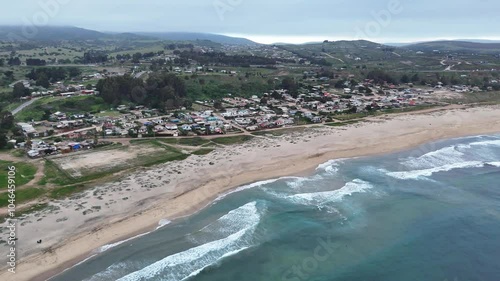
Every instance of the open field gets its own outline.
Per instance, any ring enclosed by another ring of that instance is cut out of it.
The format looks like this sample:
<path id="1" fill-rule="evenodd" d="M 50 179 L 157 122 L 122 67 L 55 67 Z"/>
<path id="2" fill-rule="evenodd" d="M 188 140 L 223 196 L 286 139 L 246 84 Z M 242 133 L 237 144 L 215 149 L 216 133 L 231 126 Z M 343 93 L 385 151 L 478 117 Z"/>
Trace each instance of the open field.
<path id="1" fill-rule="evenodd" d="M 37 167 L 29 163 L 20 162 L 16 162 L 6 161 L 0 160 L 0 190 L 3 190 L 7 188 L 8 184 L 7 178 L 8 176 L 9 166 L 14 166 L 16 169 L 15 179 L 16 183 L 15 186 L 20 187 L 28 183 L 33 180 L 37 171 Z"/>

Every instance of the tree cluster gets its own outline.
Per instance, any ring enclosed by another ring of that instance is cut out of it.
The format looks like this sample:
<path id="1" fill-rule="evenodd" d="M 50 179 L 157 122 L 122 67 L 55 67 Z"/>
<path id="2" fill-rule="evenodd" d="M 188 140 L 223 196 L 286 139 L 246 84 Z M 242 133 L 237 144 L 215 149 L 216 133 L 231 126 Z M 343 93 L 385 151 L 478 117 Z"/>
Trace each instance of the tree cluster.
<path id="1" fill-rule="evenodd" d="M 29 66 L 44 66 L 46 65 L 46 61 L 41 59 L 33 59 L 29 58 L 27 59 L 26 60 L 26 65 Z"/>
<path id="2" fill-rule="evenodd" d="M 8 59 L 8 65 L 11 66 L 17 66 L 21 65 L 21 61 L 19 57 L 12 57 Z"/>
<path id="3" fill-rule="evenodd" d="M 82 61 L 82 63 L 86 64 L 93 63 L 103 63 L 107 61 L 108 59 L 108 55 L 103 52 L 99 51 L 88 51 L 90 52 L 85 52 Z"/>
<path id="4" fill-rule="evenodd" d="M 96 87 L 104 101 L 110 104 L 116 105 L 124 103 L 132 103 L 138 105 L 142 105 L 163 110 L 178 108 L 186 104 L 186 91 L 184 81 L 175 75 L 166 73 L 157 73 L 150 76 L 146 82 L 140 79 L 127 76 L 109 77 L 99 81 Z"/>
<path id="5" fill-rule="evenodd" d="M 81 70 L 76 67 L 49 67 L 45 68 L 34 68 L 25 76 L 28 78 L 36 81 L 38 86 L 41 86 L 47 88 L 50 86 L 50 83 L 54 83 L 58 81 L 64 80 L 67 78 L 73 78 L 81 75 Z"/>
<path id="6" fill-rule="evenodd" d="M 275 65 L 277 62 L 277 60 L 263 57 L 246 55 L 227 55 L 222 52 L 210 52 L 204 53 L 186 50 L 179 53 L 180 59 L 176 60 L 176 63 L 185 65 L 189 63 L 190 60 L 194 60 L 200 64 L 207 65 L 211 64 L 218 65 L 226 65 L 236 67 L 250 67 L 250 65 Z"/>

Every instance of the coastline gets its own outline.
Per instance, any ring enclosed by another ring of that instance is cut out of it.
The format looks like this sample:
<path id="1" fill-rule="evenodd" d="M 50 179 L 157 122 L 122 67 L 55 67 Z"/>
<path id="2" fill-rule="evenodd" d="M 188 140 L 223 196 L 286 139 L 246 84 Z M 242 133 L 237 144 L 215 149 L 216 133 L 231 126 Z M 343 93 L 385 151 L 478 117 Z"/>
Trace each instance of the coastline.
<path id="1" fill-rule="evenodd" d="M 275 144 L 264 149 L 255 143 L 272 141 L 267 139 L 259 139 L 249 144 L 245 144 L 233 149 L 240 149 L 240 154 L 228 158 L 232 162 L 193 168 L 202 170 L 211 176 L 200 176 L 193 179 L 189 178 L 189 172 L 175 183 L 174 191 L 168 196 L 153 198 L 155 202 L 139 211 L 130 211 L 103 218 L 99 222 L 95 221 L 91 228 L 77 234 L 70 239 L 62 239 L 55 247 L 48 251 L 32 255 L 22 260 L 17 269 L 17 273 L 13 275 L 3 270 L 0 274 L 0 279 L 17 280 L 45 280 L 80 262 L 102 246 L 130 238 L 145 232 L 154 231 L 161 219 L 173 220 L 190 215 L 208 206 L 219 196 L 238 187 L 255 182 L 300 174 L 311 174 L 318 165 L 334 159 L 370 156 L 402 151 L 435 141 L 481 134 L 494 134 L 500 132 L 500 106 L 495 106 L 439 111 L 432 111 L 424 113 L 411 113 L 370 118 L 370 122 L 365 122 L 347 127 L 321 129 L 319 133 L 309 138 L 307 134 L 297 138 L 284 136 L 271 139 Z M 228 148 L 221 148 L 219 152 L 223 154 Z"/>

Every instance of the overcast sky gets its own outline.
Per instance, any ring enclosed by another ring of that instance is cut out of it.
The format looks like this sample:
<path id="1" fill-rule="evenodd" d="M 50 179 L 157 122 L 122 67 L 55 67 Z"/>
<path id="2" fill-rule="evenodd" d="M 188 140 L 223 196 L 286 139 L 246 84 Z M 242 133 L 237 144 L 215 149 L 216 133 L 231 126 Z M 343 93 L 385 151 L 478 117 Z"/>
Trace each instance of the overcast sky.
<path id="1" fill-rule="evenodd" d="M 13 1 L 2 1 L 0 24 L 68 25 L 103 31 L 135 32 L 144 31 L 176 31 L 205 32 L 243 36 L 263 43 L 350 39 L 365 39 L 381 42 L 407 42 L 432 39 L 500 39 L 500 18 L 498 14 L 500 10 L 500 1 L 495 0 L 294 0 L 93 0 L 17 0 Z"/>

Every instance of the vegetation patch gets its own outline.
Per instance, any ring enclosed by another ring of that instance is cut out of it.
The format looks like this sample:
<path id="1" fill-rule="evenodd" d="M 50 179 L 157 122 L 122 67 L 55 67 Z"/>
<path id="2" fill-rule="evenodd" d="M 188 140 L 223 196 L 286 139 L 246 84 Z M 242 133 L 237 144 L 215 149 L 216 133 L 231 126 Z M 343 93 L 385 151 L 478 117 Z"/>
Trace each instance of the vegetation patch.
<path id="1" fill-rule="evenodd" d="M 36 173 L 37 169 L 34 165 L 27 163 L 17 162 L 13 162 L 0 160 L 0 190 L 7 188 L 8 184 L 8 176 L 9 166 L 15 166 L 16 168 L 15 179 L 16 187 L 22 186 L 33 180 Z"/>
<path id="2" fill-rule="evenodd" d="M 16 204 L 20 204 L 34 199 L 39 197 L 46 193 L 43 189 L 33 188 L 27 188 L 25 189 L 20 189 L 15 191 L 15 196 Z M 5 192 L 0 194 L 0 207 L 4 207 L 8 205 L 9 195 L 11 193 Z"/>
<path id="3" fill-rule="evenodd" d="M 206 155 L 214 151 L 214 149 L 204 148 L 205 149 L 200 149 L 193 152 L 191 153 L 194 155 Z"/>
<path id="4" fill-rule="evenodd" d="M 237 136 L 225 137 L 211 139 L 213 140 L 211 141 L 217 144 L 228 145 L 240 144 L 251 140 L 255 137 L 251 136 L 245 135 L 239 135 L 241 136 Z"/>

